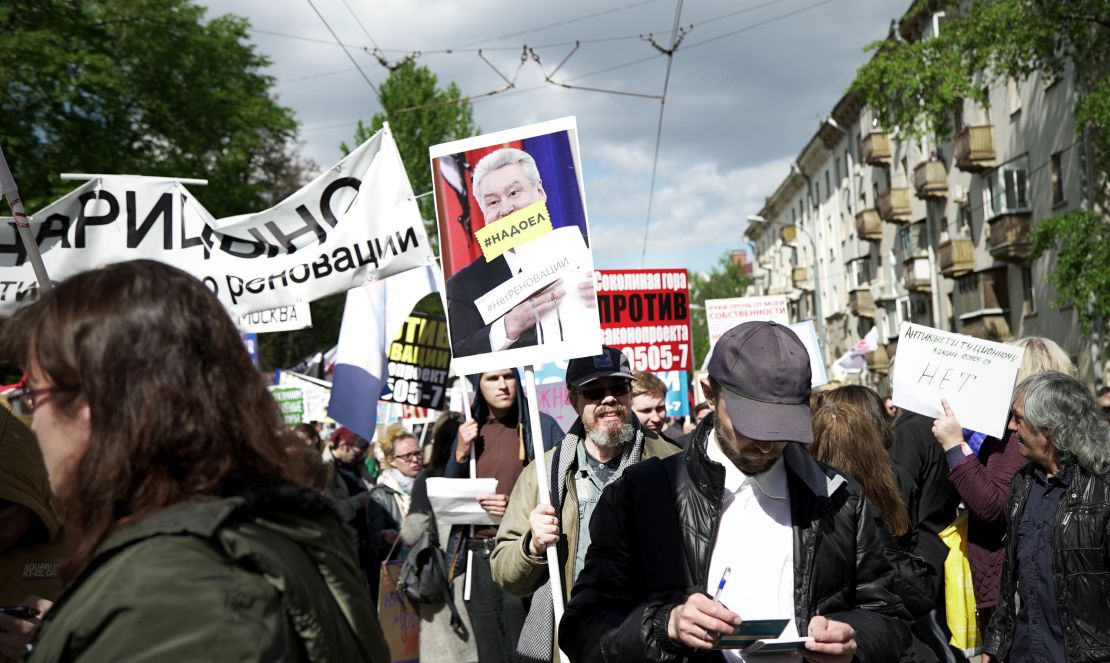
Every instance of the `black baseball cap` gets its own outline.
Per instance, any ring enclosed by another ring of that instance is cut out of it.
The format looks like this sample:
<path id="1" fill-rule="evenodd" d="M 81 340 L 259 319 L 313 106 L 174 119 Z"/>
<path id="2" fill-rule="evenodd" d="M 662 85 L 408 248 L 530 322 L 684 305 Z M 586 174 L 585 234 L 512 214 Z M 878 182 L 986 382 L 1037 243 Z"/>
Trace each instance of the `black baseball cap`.
<path id="1" fill-rule="evenodd" d="M 566 384 L 572 388 L 584 385 L 598 379 L 610 377 L 620 377 L 632 380 L 633 376 L 628 358 L 621 352 L 609 346 L 603 346 L 601 354 L 589 357 L 576 358 L 569 361 L 566 374 Z"/>
<path id="2" fill-rule="evenodd" d="M 795 333 L 787 327 L 770 321 L 753 321 L 741 324 L 722 335 L 714 347 L 708 370 L 709 375 L 719 386 L 732 426 L 747 438 L 763 441 L 792 441 L 812 444 L 813 438 L 809 400 L 811 389 L 811 369 L 808 351 Z"/>

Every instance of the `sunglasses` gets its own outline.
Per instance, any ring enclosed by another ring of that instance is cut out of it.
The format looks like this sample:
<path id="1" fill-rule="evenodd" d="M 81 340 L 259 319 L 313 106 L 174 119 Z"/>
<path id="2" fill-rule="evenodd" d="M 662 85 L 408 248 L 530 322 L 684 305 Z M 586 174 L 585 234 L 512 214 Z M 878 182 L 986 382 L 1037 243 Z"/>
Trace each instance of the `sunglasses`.
<path id="1" fill-rule="evenodd" d="M 620 397 L 629 394 L 632 388 L 631 383 L 626 381 L 614 385 L 582 388 L 574 390 L 588 400 L 595 401 L 604 399 L 609 394 L 615 397 Z"/>

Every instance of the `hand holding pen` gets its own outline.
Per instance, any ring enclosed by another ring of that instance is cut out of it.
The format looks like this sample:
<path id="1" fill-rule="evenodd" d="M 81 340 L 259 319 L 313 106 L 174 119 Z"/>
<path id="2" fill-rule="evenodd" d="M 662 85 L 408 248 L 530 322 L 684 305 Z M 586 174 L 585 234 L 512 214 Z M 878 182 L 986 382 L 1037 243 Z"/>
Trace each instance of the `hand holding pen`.
<path id="1" fill-rule="evenodd" d="M 723 633 L 734 633 L 741 622 L 739 615 L 727 609 L 720 603 L 719 598 L 730 574 L 730 568 L 726 568 L 712 599 L 707 594 L 699 593 L 691 594 L 685 602 L 672 608 L 668 621 L 668 636 L 679 644 L 696 649 L 711 649 L 716 646 L 719 635 Z"/>

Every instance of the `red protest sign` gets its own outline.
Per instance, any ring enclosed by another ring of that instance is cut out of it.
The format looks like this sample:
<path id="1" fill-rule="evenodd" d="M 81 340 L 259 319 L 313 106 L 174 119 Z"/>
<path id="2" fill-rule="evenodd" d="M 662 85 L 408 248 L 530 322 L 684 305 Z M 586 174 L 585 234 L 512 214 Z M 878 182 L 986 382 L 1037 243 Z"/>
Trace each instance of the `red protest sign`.
<path id="1" fill-rule="evenodd" d="M 621 350 L 630 358 L 633 369 L 656 372 L 689 369 L 691 359 L 689 300 L 686 269 L 642 269 L 638 270 L 594 270 L 598 305 L 604 343 Z"/>

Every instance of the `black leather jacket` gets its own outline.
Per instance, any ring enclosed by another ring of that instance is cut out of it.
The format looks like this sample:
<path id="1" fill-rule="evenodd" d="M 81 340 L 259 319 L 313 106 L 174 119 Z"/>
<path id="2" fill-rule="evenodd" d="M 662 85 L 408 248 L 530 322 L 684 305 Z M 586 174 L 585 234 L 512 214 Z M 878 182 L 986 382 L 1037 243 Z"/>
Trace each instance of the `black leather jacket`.
<path id="1" fill-rule="evenodd" d="M 719 521 L 725 468 L 706 457 L 705 450 L 713 416 L 702 422 L 686 451 L 663 460 L 649 460 L 628 468 L 622 478 L 606 489 L 591 519 L 591 545 L 559 628 L 561 648 L 575 661 L 641 661 L 720 660 L 719 652 L 698 652 L 678 646 L 665 633 L 670 610 L 694 592 L 704 592 Z M 799 633 L 806 634 L 811 616 L 819 615 L 850 624 L 855 630 L 860 662 L 896 662 L 908 642 L 907 611 L 893 590 L 894 574 L 877 533 L 878 520 L 857 483 L 812 459 L 800 444 L 788 444 L 784 452 L 794 531 L 795 620 Z"/>
<path id="2" fill-rule="evenodd" d="M 1060 500 L 1056 513 L 1052 539 L 1053 575 L 1058 609 L 1064 632 L 1066 661 L 1079 663 L 1110 660 L 1110 476 L 1095 476 L 1077 466 L 1066 493 Z M 1016 575 L 1015 561 L 1018 527 L 1033 480 L 1034 464 L 1028 463 L 1015 475 L 1009 496 L 1007 512 L 1006 556 L 1003 564 L 998 604 L 985 634 L 983 650 L 997 659 L 1006 661 L 1013 640 L 1016 617 Z"/>

